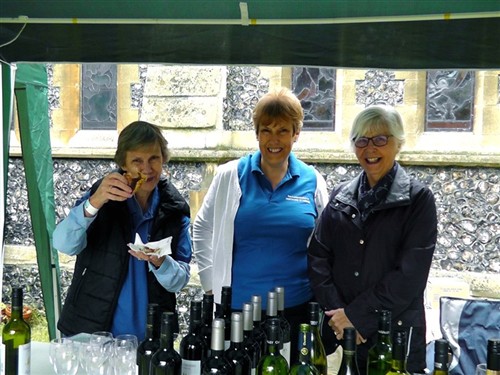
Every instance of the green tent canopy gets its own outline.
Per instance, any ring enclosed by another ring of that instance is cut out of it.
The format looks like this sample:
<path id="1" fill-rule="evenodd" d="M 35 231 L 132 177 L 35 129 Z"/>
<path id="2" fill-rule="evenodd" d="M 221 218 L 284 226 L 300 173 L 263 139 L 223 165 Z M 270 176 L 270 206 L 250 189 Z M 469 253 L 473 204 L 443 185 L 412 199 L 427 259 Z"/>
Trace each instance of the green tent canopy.
<path id="1" fill-rule="evenodd" d="M 40 62 L 127 62 L 142 63 L 288 65 L 402 69 L 497 69 L 500 65 L 500 50 L 498 46 L 498 33 L 500 29 L 500 0 L 494 0 L 293 0 L 249 0 L 245 2 L 232 0 L 43 0 L 0 0 L 0 57 L 7 62 L 25 61 Z"/>

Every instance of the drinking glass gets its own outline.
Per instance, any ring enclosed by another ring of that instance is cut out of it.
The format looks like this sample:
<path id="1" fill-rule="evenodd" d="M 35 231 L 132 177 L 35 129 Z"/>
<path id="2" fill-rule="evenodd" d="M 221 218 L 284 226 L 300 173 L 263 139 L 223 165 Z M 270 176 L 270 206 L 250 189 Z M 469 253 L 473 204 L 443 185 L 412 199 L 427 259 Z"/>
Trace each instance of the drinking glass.
<path id="1" fill-rule="evenodd" d="M 70 338 L 57 338 L 51 340 L 49 346 L 49 358 L 56 374 L 61 375 L 75 375 L 78 369 L 79 364 L 78 357 L 78 347 Z"/>
<path id="2" fill-rule="evenodd" d="M 88 375 L 104 375 L 108 373 L 110 365 L 110 358 L 113 353 L 113 342 L 114 344 L 113 336 L 110 332 L 102 331 L 94 332 L 90 337 L 89 342 L 82 346 L 84 351 L 82 357 L 84 360 L 84 367 Z"/>
<path id="3" fill-rule="evenodd" d="M 137 371 L 136 356 L 138 344 L 138 338 L 134 335 L 128 334 L 124 334 L 116 337 L 114 341 L 114 356 L 113 354 L 114 374 L 117 375 L 135 375 Z"/>
<path id="4" fill-rule="evenodd" d="M 475 375 L 486 375 L 486 372 L 487 368 L 486 363 L 480 363 L 482 364 L 478 364 L 476 368 Z"/>

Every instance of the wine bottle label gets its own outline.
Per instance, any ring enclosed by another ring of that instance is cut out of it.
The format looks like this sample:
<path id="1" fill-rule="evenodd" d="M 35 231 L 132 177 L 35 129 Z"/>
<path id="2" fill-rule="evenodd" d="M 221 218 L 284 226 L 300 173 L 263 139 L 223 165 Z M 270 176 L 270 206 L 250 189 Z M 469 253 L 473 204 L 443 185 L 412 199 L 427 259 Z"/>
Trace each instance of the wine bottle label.
<path id="1" fill-rule="evenodd" d="M 184 375 L 197 375 L 201 374 L 201 361 L 197 360 L 190 360 L 182 359 L 182 365 L 181 374 Z"/>
<path id="2" fill-rule="evenodd" d="M 30 375 L 31 365 L 31 345 L 32 344 L 29 343 L 21 345 L 18 347 L 19 353 L 19 365 L 18 370 L 19 368 L 18 374 L 21 375 Z"/>
<path id="3" fill-rule="evenodd" d="M 286 342 L 288 343 L 283 343 L 283 347 L 280 352 L 287 361 L 288 364 L 291 365 L 290 362 L 291 346 L 291 342 Z"/>
<path id="4" fill-rule="evenodd" d="M 18 367 L 17 365 L 19 375 L 30 375 L 31 365 L 31 344 L 27 343 L 19 346 L 18 349 L 18 353 L 17 357 L 18 361 Z M 6 369 L 6 347 L 3 343 L 0 346 L 1 355 L 0 356 L 0 375 L 5 375 Z"/>
<path id="5" fill-rule="evenodd" d="M 0 375 L 5 375 L 5 365 L 4 367 L 5 359 L 5 344 L 1 343 L 0 346 Z"/>
<path id="6" fill-rule="evenodd" d="M 251 375 L 256 375 L 256 368 L 252 368 L 251 371 Z"/>

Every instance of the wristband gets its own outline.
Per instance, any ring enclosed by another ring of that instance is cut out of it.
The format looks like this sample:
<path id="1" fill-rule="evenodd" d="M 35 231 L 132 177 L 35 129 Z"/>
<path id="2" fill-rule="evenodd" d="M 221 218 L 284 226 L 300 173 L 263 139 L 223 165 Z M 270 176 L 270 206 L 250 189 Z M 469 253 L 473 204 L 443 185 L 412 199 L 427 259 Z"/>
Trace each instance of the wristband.
<path id="1" fill-rule="evenodd" d="M 98 212 L 100 210 L 91 205 L 90 201 L 91 200 L 87 199 L 84 204 L 84 208 L 87 213 L 92 216 L 95 216 Z"/>

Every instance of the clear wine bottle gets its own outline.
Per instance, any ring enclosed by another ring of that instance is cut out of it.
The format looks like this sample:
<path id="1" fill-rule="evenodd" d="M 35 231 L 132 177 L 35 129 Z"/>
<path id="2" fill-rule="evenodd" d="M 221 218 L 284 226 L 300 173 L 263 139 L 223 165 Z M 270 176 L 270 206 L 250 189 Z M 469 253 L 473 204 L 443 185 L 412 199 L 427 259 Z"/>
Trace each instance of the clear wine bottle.
<path id="1" fill-rule="evenodd" d="M 326 352 L 323 343 L 320 333 L 319 322 L 320 324 L 320 307 L 319 303 L 315 302 L 311 302 L 308 304 L 309 322 L 311 329 L 311 351 L 310 355 L 312 364 L 314 365 L 321 375 L 328 375 L 328 369 Z"/>
<path id="2" fill-rule="evenodd" d="M 292 365 L 290 369 L 290 375 L 320 375 L 319 370 L 312 364 L 311 357 L 312 340 L 311 327 L 310 325 L 305 323 L 300 325 L 298 344 L 298 348 L 299 358 L 297 362 Z"/>
<path id="3" fill-rule="evenodd" d="M 392 355 L 391 326 L 392 313 L 388 310 L 380 310 L 378 320 L 378 329 L 377 342 L 368 350 L 367 369 L 367 375 L 385 375 L 391 367 Z"/>

